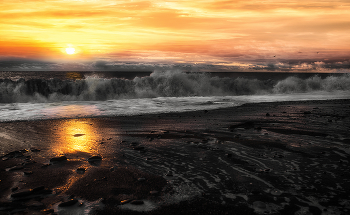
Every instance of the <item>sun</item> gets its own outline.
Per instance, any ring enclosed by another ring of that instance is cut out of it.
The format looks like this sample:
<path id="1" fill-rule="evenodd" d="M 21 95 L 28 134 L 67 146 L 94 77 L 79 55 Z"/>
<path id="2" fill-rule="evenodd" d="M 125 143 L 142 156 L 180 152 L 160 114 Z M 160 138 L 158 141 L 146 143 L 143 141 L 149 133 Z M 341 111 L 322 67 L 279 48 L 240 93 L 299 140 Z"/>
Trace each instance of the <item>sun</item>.
<path id="1" fill-rule="evenodd" d="M 66 48 L 66 53 L 70 55 L 75 54 L 75 48 L 69 47 L 70 48 Z"/>

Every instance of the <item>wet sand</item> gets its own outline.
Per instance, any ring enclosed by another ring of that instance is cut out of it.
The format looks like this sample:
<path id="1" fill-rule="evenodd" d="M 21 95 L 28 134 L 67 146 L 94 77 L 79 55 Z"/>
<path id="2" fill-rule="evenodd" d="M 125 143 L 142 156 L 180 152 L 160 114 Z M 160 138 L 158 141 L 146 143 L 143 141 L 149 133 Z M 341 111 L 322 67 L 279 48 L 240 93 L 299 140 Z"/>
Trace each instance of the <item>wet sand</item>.
<path id="1" fill-rule="evenodd" d="M 350 100 L 334 100 L 332 101 L 312 101 L 248 104 L 243 106 L 217 110 L 124 117 L 51 120 L 11 122 L 0 123 L 0 214 L 8 212 L 22 214 L 83 214 L 88 212 L 100 214 L 137 214 L 141 211 L 145 211 L 149 214 L 319 214 L 350 214 L 350 175 L 349 171 L 350 143 Z"/>

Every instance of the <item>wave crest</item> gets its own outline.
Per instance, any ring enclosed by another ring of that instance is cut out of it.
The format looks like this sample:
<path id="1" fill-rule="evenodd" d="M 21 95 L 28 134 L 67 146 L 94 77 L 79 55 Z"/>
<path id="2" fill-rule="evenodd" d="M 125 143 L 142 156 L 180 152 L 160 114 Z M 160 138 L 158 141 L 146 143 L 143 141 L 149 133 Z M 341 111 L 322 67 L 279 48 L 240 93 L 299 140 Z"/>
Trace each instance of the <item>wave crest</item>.
<path id="1" fill-rule="evenodd" d="M 176 70 L 177 71 L 156 71 L 147 77 L 137 77 L 132 80 L 114 78 L 110 79 L 91 77 L 79 80 L 62 80 L 54 78 L 49 80 L 41 79 L 35 79 L 27 80 L 21 79 L 14 81 L 7 79 L 0 79 L 0 103 L 38 102 L 73 101 L 92 101 L 116 99 L 129 98 L 170 97 L 205 96 L 251 95 L 276 93 L 283 94 L 309 92 L 314 91 L 334 91 L 339 90 L 346 91 L 350 91 L 350 75 L 346 74 L 339 76 L 329 76 L 324 79 L 316 75 L 307 79 L 303 79 L 293 76 L 280 81 L 264 81 L 256 79 L 240 78 L 233 79 L 227 77 L 225 78 L 213 77 L 205 73 L 186 73 Z"/>

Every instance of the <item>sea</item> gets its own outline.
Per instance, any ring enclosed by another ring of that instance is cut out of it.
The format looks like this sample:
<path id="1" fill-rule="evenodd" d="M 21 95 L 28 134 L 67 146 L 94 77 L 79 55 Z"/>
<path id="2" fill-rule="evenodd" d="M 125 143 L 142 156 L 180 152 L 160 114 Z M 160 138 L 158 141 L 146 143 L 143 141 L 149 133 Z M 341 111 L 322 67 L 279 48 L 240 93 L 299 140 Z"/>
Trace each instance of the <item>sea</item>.
<path id="1" fill-rule="evenodd" d="M 350 99 L 350 73 L 304 73 L 282 72 L 186 72 L 170 69 L 162 71 L 48 71 L 0 71 L 0 122 L 70 118 L 101 117 L 125 116 L 201 110 L 209 110 L 237 106 L 247 103 L 290 101 L 340 99 Z"/>

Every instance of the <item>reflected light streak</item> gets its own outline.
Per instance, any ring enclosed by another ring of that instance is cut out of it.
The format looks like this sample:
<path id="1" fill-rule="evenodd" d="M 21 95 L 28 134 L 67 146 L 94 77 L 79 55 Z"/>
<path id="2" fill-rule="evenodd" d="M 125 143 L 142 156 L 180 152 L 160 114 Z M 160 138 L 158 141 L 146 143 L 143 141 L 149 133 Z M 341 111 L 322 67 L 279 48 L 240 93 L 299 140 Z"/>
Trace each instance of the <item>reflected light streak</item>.
<path id="1" fill-rule="evenodd" d="M 62 154 L 82 152 L 91 154 L 97 151 L 97 143 L 101 140 L 100 133 L 96 129 L 91 119 L 73 119 L 69 120 L 65 120 L 61 123 L 56 131 L 55 136 L 57 143 L 58 144 L 54 144 L 55 149 L 53 150 L 58 154 Z"/>

